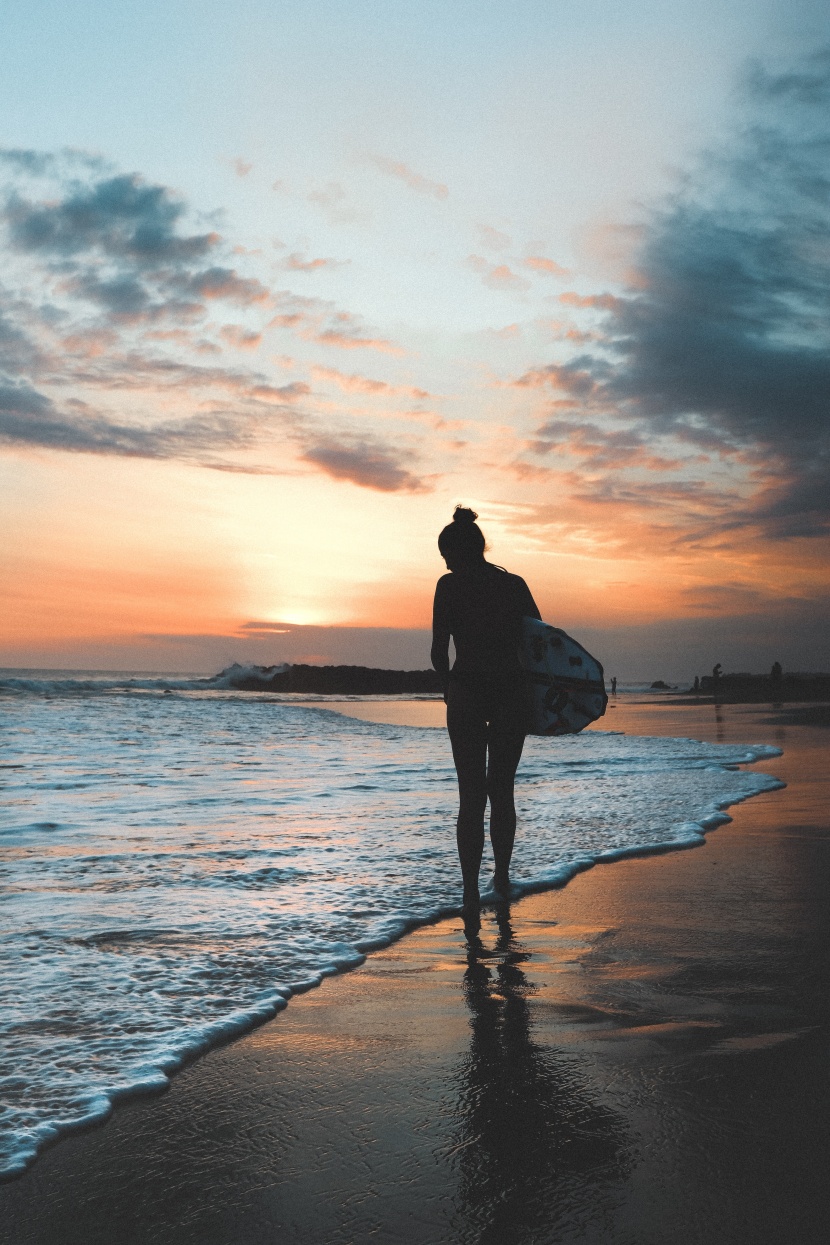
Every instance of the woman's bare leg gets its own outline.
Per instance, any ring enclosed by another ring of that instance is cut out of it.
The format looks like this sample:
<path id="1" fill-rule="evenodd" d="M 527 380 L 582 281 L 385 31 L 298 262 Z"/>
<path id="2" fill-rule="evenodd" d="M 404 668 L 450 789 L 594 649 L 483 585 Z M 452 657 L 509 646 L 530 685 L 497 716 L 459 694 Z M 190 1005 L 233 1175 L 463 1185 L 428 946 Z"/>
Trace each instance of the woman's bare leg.
<path id="1" fill-rule="evenodd" d="M 490 835 L 495 865 L 494 882 L 496 889 L 503 892 L 509 887 L 509 872 L 515 837 L 516 819 L 514 796 L 514 781 L 524 744 L 525 734 L 490 731 L 486 786 L 490 802 Z"/>
<path id="2" fill-rule="evenodd" d="M 463 883 L 465 904 L 478 902 L 478 884 L 484 841 L 484 820 L 487 798 L 487 761 L 488 731 L 486 721 L 477 709 L 476 698 L 465 694 L 467 689 L 451 687 L 448 699 L 447 724 L 458 778 L 459 796 L 459 811 L 457 821 L 457 844 Z"/>

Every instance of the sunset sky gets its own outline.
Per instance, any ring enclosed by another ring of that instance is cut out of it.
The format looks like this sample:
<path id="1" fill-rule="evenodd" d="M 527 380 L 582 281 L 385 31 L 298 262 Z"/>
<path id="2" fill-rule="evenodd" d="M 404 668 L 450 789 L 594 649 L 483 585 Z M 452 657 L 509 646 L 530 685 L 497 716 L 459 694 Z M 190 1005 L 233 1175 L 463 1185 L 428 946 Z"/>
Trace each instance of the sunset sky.
<path id="1" fill-rule="evenodd" d="M 730 669 L 829 668 L 830 15 L 823 0 L 512 0 L 258 2 L 29 0 L 5 5 L 0 53 L 0 509 L 3 530 L 0 665 L 213 671 L 232 661 L 317 661 L 425 667 L 434 579 L 444 570 L 434 540 L 458 501 L 478 509 L 493 560 L 526 577 L 546 619 L 574 633 L 620 678 L 688 678 L 720 661 Z"/>

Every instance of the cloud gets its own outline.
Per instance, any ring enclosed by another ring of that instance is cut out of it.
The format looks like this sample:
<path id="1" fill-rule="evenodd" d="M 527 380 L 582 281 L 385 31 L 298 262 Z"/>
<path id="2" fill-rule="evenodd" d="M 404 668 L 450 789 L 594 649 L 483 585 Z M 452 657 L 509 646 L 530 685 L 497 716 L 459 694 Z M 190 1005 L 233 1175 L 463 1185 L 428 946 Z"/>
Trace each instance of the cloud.
<path id="1" fill-rule="evenodd" d="M 345 374 L 333 368 L 314 365 L 311 373 L 320 379 L 333 382 L 340 388 L 348 392 L 360 392 L 393 396 L 404 395 L 420 401 L 429 400 L 432 395 L 427 391 L 410 385 L 393 385 L 383 381 L 355 374 Z"/>
<path id="2" fill-rule="evenodd" d="M 372 349 L 382 353 L 403 354 L 403 348 L 386 339 L 373 336 L 358 315 L 338 310 L 333 303 L 320 299 L 300 296 L 286 291 L 279 291 L 273 298 L 280 310 L 270 321 L 269 327 L 276 326 L 293 331 L 306 340 L 341 349 Z"/>
<path id="3" fill-rule="evenodd" d="M 8 225 L 11 246 L 16 250 L 56 256 L 70 256 L 89 250 L 142 267 L 193 260 L 205 255 L 219 241 L 216 233 L 182 236 L 175 231 L 185 208 L 166 188 L 145 183 L 137 174 L 110 177 L 89 187 L 80 187 L 58 202 L 35 203 L 17 194 L 10 195 L 2 213 Z"/>
<path id="4" fill-rule="evenodd" d="M 347 193 L 341 184 L 337 182 L 328 182 L 324 186 L 315 188 L 306 197 L 308 201 L 315 204 L 321 209 L 328 219 L 334 223 L 356 223 L 366 218 L 365 214 L 347 205 Z M 277 189 L 278 183 L 275 183 L 273 188 Z"/>
<path id="5" fill-rule="evenodd" d="M 404 354 L 403 349 L 386 339 L 364 337 L 360 333 L 334 327 L 328 327 L 313 335 L 313 339 L 321 344 L 335 347 L 339 349 L 371 349 L 382 353 L 397 354 Z"/>
<path id="6" fill-rule="evenodd" d="M 830 138 L 826 108 L 818 106 L 830 89 L 830 58 L 815 58 L 803 70 L 776 77 L 756 75 L 753 85 L 754 102 L 766 116 L 749 130 L 743 147 L 722 170 L 726 194 L 714 204 L 688 196 L 672 205 L 655 223 L 639 262 L 645 289 L 614 310 L 611 330 L 624 358 L 609 390 L 618 401 L 635 401 L 654 430 L 677 430 L 705 445 L 708 438 L 768 455 L 769 474 L 780 486 L 760 502 L 756 516 L 770 535 L 806 535 L 830 532 L 830 356 L 826 347 L 830 330 Z"/>
<path id="7" fill-rule="evenodd" d="M 298 252 L 292 252 L 283 261 L 282 266 L 289 271 L 302 272 L 312 272 L 324 269 L 330 269 L 342 267 L 351 261 L 339 261 L 333 258 L 318 258 L 306 259 Z"/>
<path id="8" fill-rule="evenodd" d="M 518 387 L 532 387 L 536 388 L 548 385 L 569 396 L 562 404 L 582 408 L 590 404 L 592 399 L 597 398 L 600 409 L 607 409 L 608 399 L 603 384 L 601 369 L 599 363 L 589 356 L 582 356 L 565 364 L 551 364 L 530 370 L 513 382 Z"/>
<path id="9" fill-rule="evenodd" d="M 530 283 L 525 279 L 511 270 L 508 265 L 503 264 L 499 265 L 492 264 L 483 257 L 473 254 L 466 259 L 466 265 L 482 276 L 483 282 L 491 288 L 519 292 L 526 292 L 530 287 Z"/>
<path id="10" fill-rule="evenodd" d="M 580 295 L 572 290 L 559 295 L 558 300 L 561 304 L 577 308 L 588 308 L 605 311 L 618 311 L 622 309 L 624 303 L 619 298 L 607 293 L 596 295 Z"/>
<path id="11" fill-rule="evenodd" d="M 220 331 L 222 338 L 231 346 L 237 349 L 252 350 L 258 348 L 262 341 L 262 333 L 246 329 L 239 325 L 224 325 Z"/>
<path id="12" fill-rule="evenodd" d="M 366 159 L 382 172 L 403 182 L 411 189 L 418 193 L 427 195 L 442 201 L 447 199 L 449 191 L 446 185 L 431 180 L 414 171 L 407 164 L 377 155 L 367 155 Z"/>
<path id="13" fill-rule="evenodd" d="M 243 307 L 269 301 L 269 291 L 257 280 L 217 261 L 226 248 L 217 232 L 189 232 L 184 228 L 188 214 L 186 203 L 165 187 L 149 183 L 138 175 L 102 172 L 96 160 L 86 161 L 75 155 L 37 159 L 26 157 L 2 162 L 14 170 L 24 169 L 28 182 L 8 186 L 0 204 L 0 221 L 5 227 L 5 246 L 14 271 L 14 260 L 34 265 L 43 281 L 51 282 L 52 305 L 41 304 L 39 315 L 42 326 L 59 316 L 83 316 L 83 303 L 116 328 L 165 320 L 186 324 L 205 317 L 208 303 L 221 299 Z"/>
<path id="14" fill-rule="evenodd" d="M 103 359 L 82 342 L 82 356 L 72 369 L 72 380 L 100 390 L 134 390 L 146 392 L 159 391 L 181 391 L 186 395 L 212 389 L 230 393 L 237 399 L 265 402 L 286 402 L 308 393 L 310 388 L 301 381 L 279 386 L 270 385 L 264 373 L 227 367 L 209 367 L 179 359 L 129 351 L 122 354 L 110 351 Z"/>
<path id="15" fill-rule="evenodd" d="M 653 449 L 653 438 L 648 435 L 648 430 L 643 428 L 607 429 L 593 423 L 571 421 L 555 418 L 548 421 L 537 430 L 530 447 L 537 455 L 547 455 L 557 451 L 585 460 L 592 468 L 605 467 L 616 469 L 633 466 L 642 467 L 652 471 L 666 471 L 675 469 L 682 465 L 682 459 L 659 456 Z"/>
<path id="16" fill-rule="evenodd" d="M 269 621 L 264 621 L 252 620 L 242 624 L 239 629 L 242 632 L 251 632 L 261 634 L 289 634 L 292 628 L 282 624 Z"/>
<path id="17" fill-rule="evenodd" d="M 561 266 L 553 260 L 545 257 L 536 255 L 527 257 L 522 261 L 523 266 L 539 274 L 544 275 L 564 278 L 572 275 L 569 270 Z"/>
<path id="18" fill-rule="evenodd" d="M 269 290 L 256 279 L 240 277 L 235 270 L 217 266 L 186 277 L 178 278 L 171 283 L 172 287 L 186 294 L 191 294 L 201 299 L 220 299 L 232 302 L 242 306 L 267 302 L 270 296 Z"/>
<path id="19" fill-rule="evenodd" d="M 167 421 L 148 427 L 118 422 L 76 411 L 60 411 L 49 399 L 25 386 L 0 388 L 0 441 L 12 445 L 23 445 L 74 452 L 159 459 L 202 457 L 207 451 L 249 448 L 254 443 L 256 430 L 252 419 L 242 421 L 238 415 L 206 414 L 178 421 Z"/>
<path id="20" fill-rule="evenodd" d="M 508 250 L 513 243 L 509 235 L 495 228 L 485 224 L 478 225 L 481 248 L 499 251 Z"/>
<path id="21" fill-rule="evenodd" d="M 646 432 L 746 466 L 747 495 L 732 513 L 712 517 L 713 529 L 753 528 L 767 538 L 812 537 L 830 533 L 830 247 L 830 52 L 822 52 L 782 75 L 755 69 L 747 87 L 748 118 L 740 136 L 730 149 L 711 157 L 652 218 L 644 230 L 632 286 L 622 296 L 562 294 L 563 305 L 603 312 L 601 352 L 529 370 L 517 383 L 522 386 L 552 385 L 571 409 L 636 420 Z"/>
<path id="22" fill-rule="evenodd" d="M 384 492 L 408 491 L 413 492 L 423 491 L 426 486 L 423 481 L 409 471 L 405 457 L 388 447 L 375 442 L 345 442 L 332 439 L 327 439 L 308 446 L 300 457 L 317 466 L 333 478 L 347 480 L 364 487 Z"/>
<path id="23" fill-rule="evenodd" d="M 75 153 L 0 152 L 0 171 L 7 179 L 0 196 L 4 285 L 0 287 L 0 441 L 3 445 L 76 453 L 184 461 L 219 470 L 273 474 L 293 469 L 298 452 L 328 475 L 388 491 L 423 487 L 400 453 L 355 432 L 354 412 L 347 412 L 348 433 L 341 432 L 336 415 L 323 422 L 312 408 L 311 388 L 303 379 L 275 385 L 267 371 L 201 361 L 206 354 L 257 349 L 268 329 L 285 328 L 319 345 L 400 353 L 400 348 L 373 332 L 359 317 L 326 301 L 270 289 L 257 277 L 226 262 L 232 253 L 250 255 L 214 233 L 188 229 L 189 206 L 167 188 Z M 215 323 L 210 312 L 221 304 L 238 308 L 240 323 Z M 299 271 L 335 261 L 305 261 L 295 253 L 288 267 Z M 412 387 L 409 397 L 426 396 Z"/>

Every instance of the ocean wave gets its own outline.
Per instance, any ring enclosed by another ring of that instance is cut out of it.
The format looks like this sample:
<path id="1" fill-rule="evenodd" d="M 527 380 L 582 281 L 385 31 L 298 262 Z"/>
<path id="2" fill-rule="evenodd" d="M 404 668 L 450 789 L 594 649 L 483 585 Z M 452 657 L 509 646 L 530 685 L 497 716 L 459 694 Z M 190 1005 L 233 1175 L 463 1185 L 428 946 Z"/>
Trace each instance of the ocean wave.
<path id="1" fill-rule="evenodd" d="M 269 677 L 288 668 L 285 664 L 268 667 L 249 664 L 234 663 L 217 674 L 209 676 L 135 672 L 120 673 L 31 671 L 0 670 L 0 695 L 81 696 L 139 693 L 200 692 L 239 690 L 246 684 L 258 682 L 266 691 Z"/>
<path id="2" fill-rule="evenodd" d="M 125 672 L 29 671 L 0 668 L 0 697 L 27 697 L 154 696 L 178 694 L 200 697 L 243 695 L 246 699 L 258 695 L 290 703 L 323 703 L 330 699 L 379 701 L 433 698 L 438 694 L 426 692 L 376 692 L 366 695 L 338 692 L 297 692 L 275 691 L 271 679 L 289 669 L 286 664 L 271 666 L 235 663 L 213 675 Z"/>
<path id="3" fill-rule="evenodd" d="M 433 729 L 372 724 L 323 710 L 262 698 L 76 694 L 9 697 L 4 708 L 7 803 L 0 840 L 5 920 L 0 950 L 0 1172 L 20 1172 L 48 1140 L 106 1115 L 120 1095 L 159 1089 L 183 1060 L 277 1013 L 292 995 L 316 985 L 419 924 L 458 911 L 459 889 L 454 843 L 455 776 L 445 734 Z M 557 885 L 599 861 L 699 845 L 706 831 L 728 819 L 727 806 L 778 785 L 773 777 L 739 767 L 779 753 L 769 746 L 711 745 L 683 739 L 651 739 L 596 731 L 573 737 L 529 740 L 517 785 L 519 830 L 513 868 L 517 894 Z"/>

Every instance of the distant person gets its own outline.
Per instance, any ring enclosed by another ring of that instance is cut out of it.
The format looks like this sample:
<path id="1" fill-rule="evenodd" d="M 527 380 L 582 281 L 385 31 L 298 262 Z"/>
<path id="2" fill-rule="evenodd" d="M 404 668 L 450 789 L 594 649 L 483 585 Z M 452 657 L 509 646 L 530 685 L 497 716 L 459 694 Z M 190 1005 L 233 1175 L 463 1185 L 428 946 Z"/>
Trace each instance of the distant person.
<path id="1" fill-rule="evenodd" d="M 524 580 L 485 560 L 486 543 L 473 510 L 459 506 L 438 538 L 438 548 L 449 570 L 437 583 L 434 602 L 432 664 L 441 678 L 447 710 L 447 724 L 459 785 L 457 844 L 462 876 L 464 915 L 472 918 L 479 907 L 479 876 L 484 844 L 484 819 L 488 797 L 490 802 L 490 835 L 495 868 L 491 886 L 498 899 L 510 896 L 509 870 L 515 835 L 514 781 L 529 721 L 529 690 L 518 659 L 522 617 L 542 618 Z M 454 640 L 456 659 L 451 670 L 448 653 L 450 636 Z"/>
<path id="2" fill-rule="evenodd" d="M 700 689 L 700 681 L 699 676 L 696 675 L 694 678 L 693 691 L 695 693 L 699 693 Z"/>
<path id="3" fill-rule="evenodd" d="M 781 663 L 776 660 L 771 669 L 770 679 L 774 683 L 779 683 L 782 681 L 783 671 Z"/>
<path id="4" fill-rule="evenodd" d="M 612 676 L 611 681 L 611 689 L 612 695 L 616 695 L 617 689 L 617 678 Z"/>

